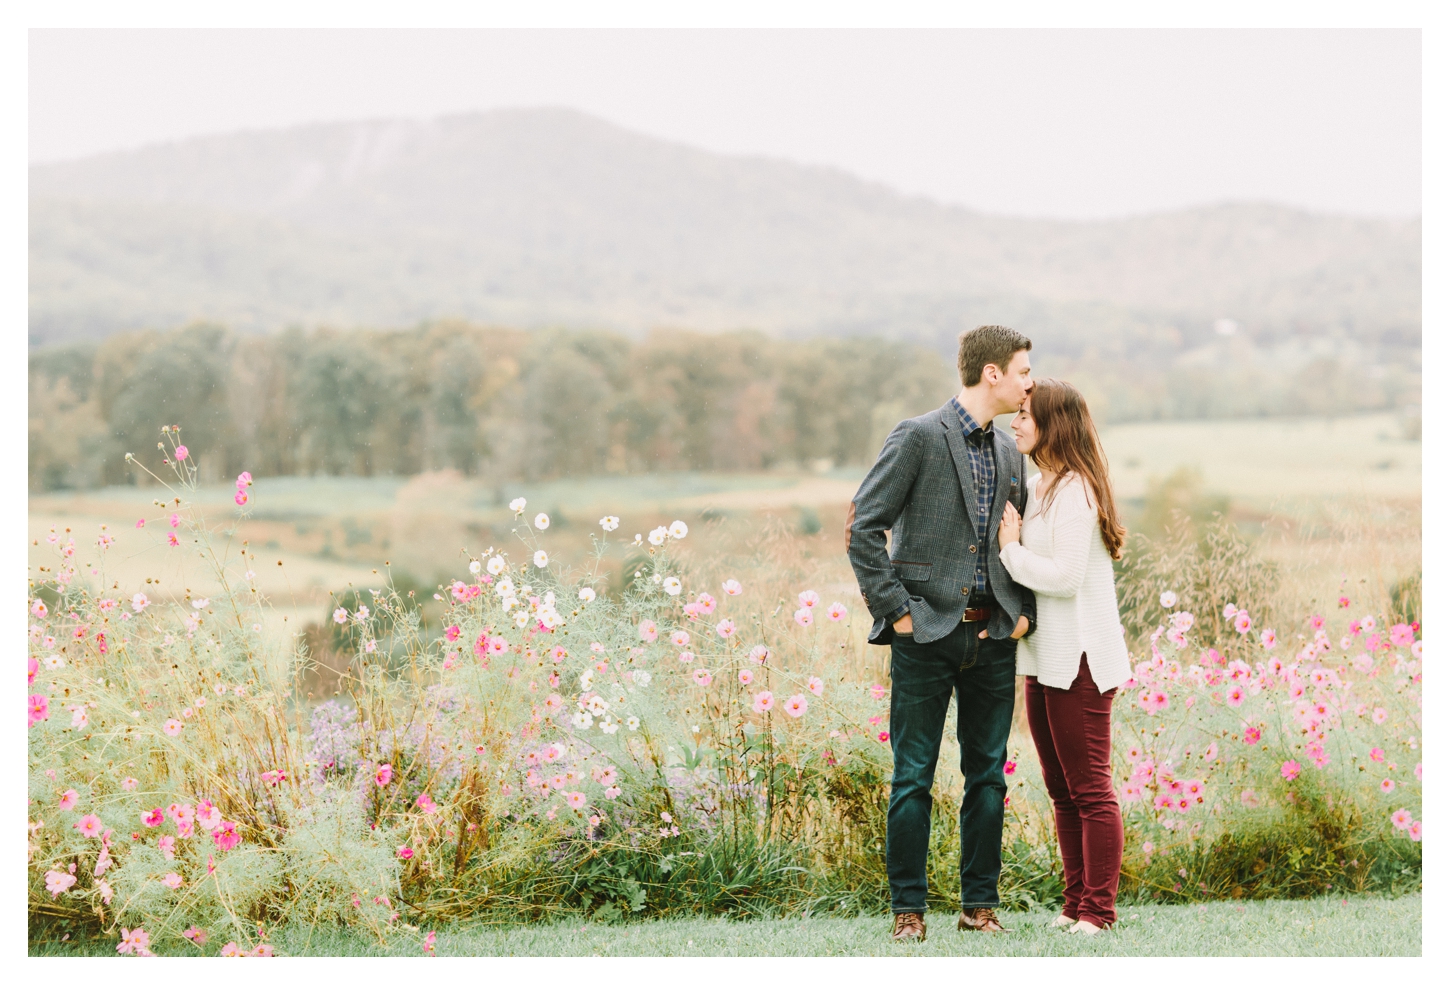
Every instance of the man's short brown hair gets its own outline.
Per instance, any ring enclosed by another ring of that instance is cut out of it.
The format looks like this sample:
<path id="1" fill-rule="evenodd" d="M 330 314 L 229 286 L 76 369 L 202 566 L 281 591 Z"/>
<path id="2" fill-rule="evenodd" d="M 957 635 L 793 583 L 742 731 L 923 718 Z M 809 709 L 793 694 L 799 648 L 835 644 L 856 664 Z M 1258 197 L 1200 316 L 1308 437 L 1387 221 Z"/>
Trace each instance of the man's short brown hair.
<path id="1" fill-rule="evenodd" d="M 998 325 L 985 325 L 962 332 L 959 337 L 958 368 L 963 387 L 971 387 L 979 382 L 985 365 L 994 364 L 1004 374 L 1016 351 L 1031 350 L 1032 341 L 1013 329 Z"/>

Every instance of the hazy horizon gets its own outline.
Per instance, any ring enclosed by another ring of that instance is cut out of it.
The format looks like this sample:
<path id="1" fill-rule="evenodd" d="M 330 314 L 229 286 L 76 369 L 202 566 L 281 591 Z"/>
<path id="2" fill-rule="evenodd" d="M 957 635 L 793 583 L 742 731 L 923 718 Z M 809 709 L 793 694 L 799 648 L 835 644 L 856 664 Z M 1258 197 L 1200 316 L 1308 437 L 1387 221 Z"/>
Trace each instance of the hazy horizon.
<path id="1" fill-rule="evenodd" d="M 30 34 L 30 165 L 35 166 L 226 134 L 365 120 L 424 120 L 511 108 L 559 107 L 576 110 L 642 135 L 719 154 L 831 168 L 906 195 L 989 215 L 1070 220 L 1116 219 L 1232 202 L 1271 202 L 1323 215 L 1414 219 L 1421 214 L 1419 31 L 348 31 L 44 31 Z"/>

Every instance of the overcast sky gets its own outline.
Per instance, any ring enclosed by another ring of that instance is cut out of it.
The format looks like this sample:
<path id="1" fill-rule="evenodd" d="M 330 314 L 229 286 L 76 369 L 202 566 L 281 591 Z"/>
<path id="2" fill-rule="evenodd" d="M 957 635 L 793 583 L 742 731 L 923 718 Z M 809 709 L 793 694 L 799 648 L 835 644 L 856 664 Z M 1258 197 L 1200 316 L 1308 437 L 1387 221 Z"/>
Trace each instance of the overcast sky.
<path id="1" fill-rule="evenodd" d="M 1230 200 L 1265 200 L 1351 214 L 1411 216 L 1421 212 L 1421 57 L 1418 31 L 633 31 L 250 31 L 31 31 L 29 153 L 32 163 L 71 158 L 201 134 L 356 118 L 415 117 L 517 106 L 571 106 L 647 134 L 723 152 L 758 154 L 838 167 L 902 190 L 994 213 L 1073 218 L 1123 215 Z"/>

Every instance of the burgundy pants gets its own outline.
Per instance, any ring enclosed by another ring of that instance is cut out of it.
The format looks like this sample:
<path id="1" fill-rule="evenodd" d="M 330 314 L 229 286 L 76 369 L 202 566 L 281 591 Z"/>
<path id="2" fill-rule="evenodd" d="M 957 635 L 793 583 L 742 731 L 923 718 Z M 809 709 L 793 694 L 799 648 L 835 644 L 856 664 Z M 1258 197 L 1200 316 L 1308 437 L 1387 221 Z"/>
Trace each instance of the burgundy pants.
<path id="1" fill-rule="evenodd" d="M 1100 695 L 1083 654 L 1076 679 L 1067 690 L 1040 684 L 1036 677 L 1028 676 L 1025 682 L 1026 715 L 1042 768 L 1045 785 L 1053 804 L 1066 884 L 1063 914 L 1104 927 L 1113 924 L 1124 840 L 1122 820 L 1111 771 L 1110 754 L 1111 705 L 1117 688 Z"/>

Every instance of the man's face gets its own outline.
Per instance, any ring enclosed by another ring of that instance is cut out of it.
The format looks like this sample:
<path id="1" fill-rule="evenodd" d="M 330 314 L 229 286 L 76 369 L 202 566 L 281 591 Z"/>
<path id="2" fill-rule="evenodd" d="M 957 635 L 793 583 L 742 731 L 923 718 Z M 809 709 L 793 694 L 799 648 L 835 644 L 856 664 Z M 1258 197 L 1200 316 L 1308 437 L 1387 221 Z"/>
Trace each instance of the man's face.
<path id="1" fill-rule="evenodd" d="M 1015 352 L 1004 373 L 1000 374 L 992 389 L 994 395 L 999 401 L 999 414 L 1019 411 L 1032 386 L 1030 360 L 1026 349 Z"/>

